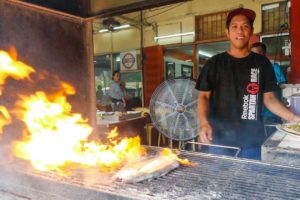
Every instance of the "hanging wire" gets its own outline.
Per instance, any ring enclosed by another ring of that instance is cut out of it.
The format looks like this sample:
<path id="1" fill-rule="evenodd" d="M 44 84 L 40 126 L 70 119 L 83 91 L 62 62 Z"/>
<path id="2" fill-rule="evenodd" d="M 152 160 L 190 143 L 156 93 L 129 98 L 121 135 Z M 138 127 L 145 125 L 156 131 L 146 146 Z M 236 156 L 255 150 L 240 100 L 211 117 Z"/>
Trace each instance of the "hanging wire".
<path id="1" fill-rule="evenodd" d="M 145 19 L 151 18 L 159 15 L 167 12 L 180 6 L 184 4 L 182 3 L 178 3 L 180 4 L 177 4 L 171 7 L 170 8 L 163 11 L 159 13 L 155 14 L 154 15 L 145 17 Z"/>

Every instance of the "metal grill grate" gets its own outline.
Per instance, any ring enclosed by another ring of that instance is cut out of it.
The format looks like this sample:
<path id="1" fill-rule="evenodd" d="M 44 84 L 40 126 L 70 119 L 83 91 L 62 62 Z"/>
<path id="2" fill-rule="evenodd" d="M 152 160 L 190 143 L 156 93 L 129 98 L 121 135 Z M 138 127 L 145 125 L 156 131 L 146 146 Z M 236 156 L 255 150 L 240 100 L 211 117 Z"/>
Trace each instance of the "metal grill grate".
<path id="1" fill-rule="evenodd" d="M 24 187 L 24 180 L 34 181 L 25 187 L 32 188 L 34 184 L 35 190 L 41 190 L 45 193 L 60 195 L 66 199 L 83 199 L 84 195 L 90 199 L 190 199 L 275 199 L 300 199 L 300 168 L 295 168 L 273 165 L 254 161 L 230 158 L 197 153 L 185 152 L 181 152 L 181 157 L 187 158 L 192 161 L 198 164 L 195 168 L 182 166 L 163 177 L 154 180 L 133 184 L 128 184 L 109 182 L 109 175 L 98 174 L 93 181 L 82 175 L 76 174 L 70 177 L 64 177 L 52 172 L 38 172 L 30 170 L 22 171 L 20 163 L 13 165 L 22 178 L 22 187 Z M 5 191 L 13 192 L 24 195 L 17 186 L 18 182 L 16 182 L 13 188 L 5 187 Z M 41 180 L 45 181 L 52 186 L 50 191 L 37 187 L 41 185 Z M 157 148 L 148 147 L 150 153 L 156 152 Z M 3 186 L 5 182 L 1 181 L 0 186 L 0 190 L 3 191 Z M 2 173 L 8 173 L 1 169 L 0 174 L 3 178 Z M 6 183 L 11 180 L 7 178 Z M 57 183 L 61 186 L 56 187 Z M 32 196 L 27 194 L 28 198 Z M 11 187 L 14 184 L 10 183 Z"/>

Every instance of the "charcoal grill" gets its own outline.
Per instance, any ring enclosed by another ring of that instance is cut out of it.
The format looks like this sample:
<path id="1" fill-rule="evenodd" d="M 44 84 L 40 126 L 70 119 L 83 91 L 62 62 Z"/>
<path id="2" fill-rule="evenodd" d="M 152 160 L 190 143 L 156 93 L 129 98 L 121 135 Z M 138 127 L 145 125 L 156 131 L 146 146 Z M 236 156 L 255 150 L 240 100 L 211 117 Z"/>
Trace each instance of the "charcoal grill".
<path id="1" fill-rule="evenodd" d="M 37 171 L 24 167 L 27 163 L 16 161 L 0 165 L 0 194 L 4 195 L 17 197 L 20 199 L 70 199 L 74 200 L 89 199 L 160 199 L 187 199 L 191 200 L 196 199 L 253 199 L 299 199 L 300 195 L 300 168 L 295 168 L 284 166 L 276 165 L 244 159 L 236 159 L 230 157 L 183 151 L 179 155 L 198 164 L 196 167 L 191 167 L 181 166 L 168 174 L 157 179 L 133 184 L 128 184 L 110 181 L 110 176 L 98 172 L 92 179 L 79 173 L 68 176 L 62 176 L 57 173 L 51 172 L 43 172 Z M 157 152 L 160 148 L 152 147 L 147 147 L 150 154 Z"/>
<path id="2" fill-rule="evenodd" d="M 300 199 L 300 169 L 267 163 L 187 152 L 181 152 L 180 156 L 188 159 L 198 164 L 195 168 L 182 166 L 163 177 L 154 180 L 133 184 L 127 184 L 116 182 L 111 182 L 108 175 L 98 173 L 93 176 L 78 172 L 70 176 L 63 176 L 54 172 L 42 172 L 31 169 L 29 163 L 19 160 L 3 161 L 1 155 L 0 170 L 0 199 L 6 199 L 27 200 L 31 199 L 46 200 L 69 199 L 73 200 L 114 199 Z M 93 61 L 92 28 L 91 21 L 83 17 L 95 18 L 94 14 L 110 15 L 109 13 L 93 12 L 89 12 L 88 7 L 92 1 L 81 0 L 75 1 L 36 1 L 0 0 L 0 47 L 7 50 L 11 44 L 17 48 L 21 60 L 32 66 L 36 66 L 58 75 L 75 86 L 79 93 L 70 100 L 74 109 L 88 118 L 91 124 L 95 123 L 95 96 L 93 88 Z M 37 5 L 51 5 L 47 10 L 26 2 L 38 2 Z M 16 88 L 23 88 L 17 83 L 11 85 L 8 90 L 16 92 Z M 63 2 L 72 3 L 74 10 L 64 13 L 68 8 Z M 142 5 L 143 8 L 153 7 L 158 1 L 151 0 L 151 5 Z M 20 133 L 17 127 L 4 134 Z M 160 0 L 165 3 L 180 2 L 180 0 Z M 159 148 L 147 147 L 150 152 L 154 153 Z M 52 2 L 61 3 L 58 9 L 52 10 L 56 5 Z M 128 10 L 138 10 L 138 7 L 132 7 Z M 81 11 L 81 6 L 88 10 Z M 11 103 L 11 98 L 6 100 Z M 86 102 L 83 106 L 82 102 Z"/>

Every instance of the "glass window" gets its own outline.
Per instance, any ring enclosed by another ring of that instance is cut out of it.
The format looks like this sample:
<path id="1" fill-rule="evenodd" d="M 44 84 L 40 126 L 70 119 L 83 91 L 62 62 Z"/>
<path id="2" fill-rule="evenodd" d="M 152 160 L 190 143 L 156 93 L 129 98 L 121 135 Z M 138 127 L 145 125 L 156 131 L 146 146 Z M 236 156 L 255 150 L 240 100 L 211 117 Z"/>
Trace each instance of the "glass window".
<path id="1" fill-rule="evenodd" d="M 280 76 L 284 76 L 281 79 L 284 77 L 285 80 L 287 76 L 287 73 L 290 69 L 290 38 L 288 33 L 284 33 L 286 34 L 281 34 L 265 35 L 261 37 L 261 41 L 266 45 L 267 49 L 267 56 L 273 64 L 276 63 L 279 65 L 281 69 Z"/>
<path id="2" fill-rule="evenodd" d="M 193 66 L 182 64 L 181 67 L 181 74 L 183 78 L 193 78 Z"/>
<path id="3" fill-rule="evenodd" d="M 112 73 L 111 68 L 111 56 L 110 54 L 106 54 L 106 55 L 95 56 L 94 58 L 95 74 L 95 79 L 96 93 L 97 103 L 100 103 L 105 104 L 110 103 L 110 99 L 108 94 L 111 81 L 111 77 Z"/>
<path id="4" fill-rule="evenodd" d="M 289 26 L 289 21 L 290 5 L 287 0 L 282 2 L 274 3 L 270 4 L 262 5 L 262 32 L 265 33 L 269 32 L 268 33 L 272 32 L 275 33 L 279 33 L 285 31 L 287 31 Z"/>
<path id="5" fill-rule="evenodd" d="M 198 50 L 197 57 L 197 61 L 198 65 L 197 70 L 197 77 L 198 77 L 200 72 L 206 61 L 214 55 L 227 51 L 229 48 L 229 41 L 219 41 L 221 42 L 216 42 L 199 44 L 197 47 L 197 52 Z"/>
<path id="6" fill-rule="evenodd" d="M 113 69 L 116 70 L 120 70 L 120 53 L 117 53 L 113 54 Z"/>
<path id="7" fill-rule="evenodd" d="M 136 56 L 137 62 L 136 60 L 137 64 L 137 68 L 138 70 L 142 70 L 142 60 L 141 51 L 140 50 L 136 50 Z"/>
<path id="8" fill-rule="evenodd" d="M 198 41 L 211 39 L 215 38 L 219 38 L 226 37 L 225 31 L 224 31 L 226 27 L 226 21 L 227 15 L 230 11 L 225 11 L 223 12 L 215 13 L 204 15 L 196 16 L 195 20 L 196 22 L 196 31 L 197 35 L 196 40 Z"/>
<path id="9" fill-rule="evenodd" d="M 115 53 L 113 54 L 108 54 L 96 56 L 94 57 L 95 75 L 96 96 L 98 104 L 110 104 L 111 102 L 109 95 L 109 90 L 112 79 L 112 71 L 117 70 L 121 72 L 121 82 L 125 83 L 125 88 L 127 104 L 127 110 L 130 110 L 135 107 L 142 107 L 142 100 L 143 96 L 142 91 L 142 70 L 137 70 L 120 71 L 120 57 L 120 53 Z M 140 53 L 138 53 L 137 58 L 138 65 L 138 69 L 142 67 L 138 64 L 141 63 Z"/>
<path id="10" fill-rule="evenodd" d="M 126 105 L 126 109 L 129 110 L 136 107 L 141 107 L 142 105 L 142 100 L 143 96 L 142 89 L 142 72 L 140 71 L 134 71 L 132 72 L 121 72 L 121 80 L 124 84 L 125 82 L 125 89 Z"/>
<path id="11" fill-rule="evenodd" d="M 166 73 L 165 75 L 166 79 L 174 79 L 176 77 L 175 72 L 175 62 L 166 61 L 165 63 L 166 69 Z"/>
<path id="12" fill-rule="evenodd" d="M 186 46 L 170 47 L 164 49 L 165 79 L 184 78 L 193 78 L 193 49 L 192 45 L 184 45 Z"/>

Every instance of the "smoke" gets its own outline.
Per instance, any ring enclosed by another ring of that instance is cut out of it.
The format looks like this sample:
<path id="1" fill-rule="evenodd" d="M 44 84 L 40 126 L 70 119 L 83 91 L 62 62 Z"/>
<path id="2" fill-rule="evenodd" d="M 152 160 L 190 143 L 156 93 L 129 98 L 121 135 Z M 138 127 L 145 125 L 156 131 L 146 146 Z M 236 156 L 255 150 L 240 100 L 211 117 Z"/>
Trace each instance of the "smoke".
<path id="1" fill-rule="evenodd" d="M 0 151 L 0 165 L 4 165 L 10 163 L 14 160 L 14 157 L 11 153 L 11 146 L 8 144 L 6 144 L 0 143 L 1 146 Z"/>
<path id="2" fill-rule="evenodd" d="M 73 176 L 77 179 L 84 185 L 87 187 L 90 187 L 94 185 L 107 185 L 111 186 L 113 183 L 113 181 L 111 177 L 111 174 L 106 174 L 100 171 L 99 168 L 88 168 L 86 169 L 82 168 L 80 169 L 76 169 L 76 170 L 72 172 Z"/>

